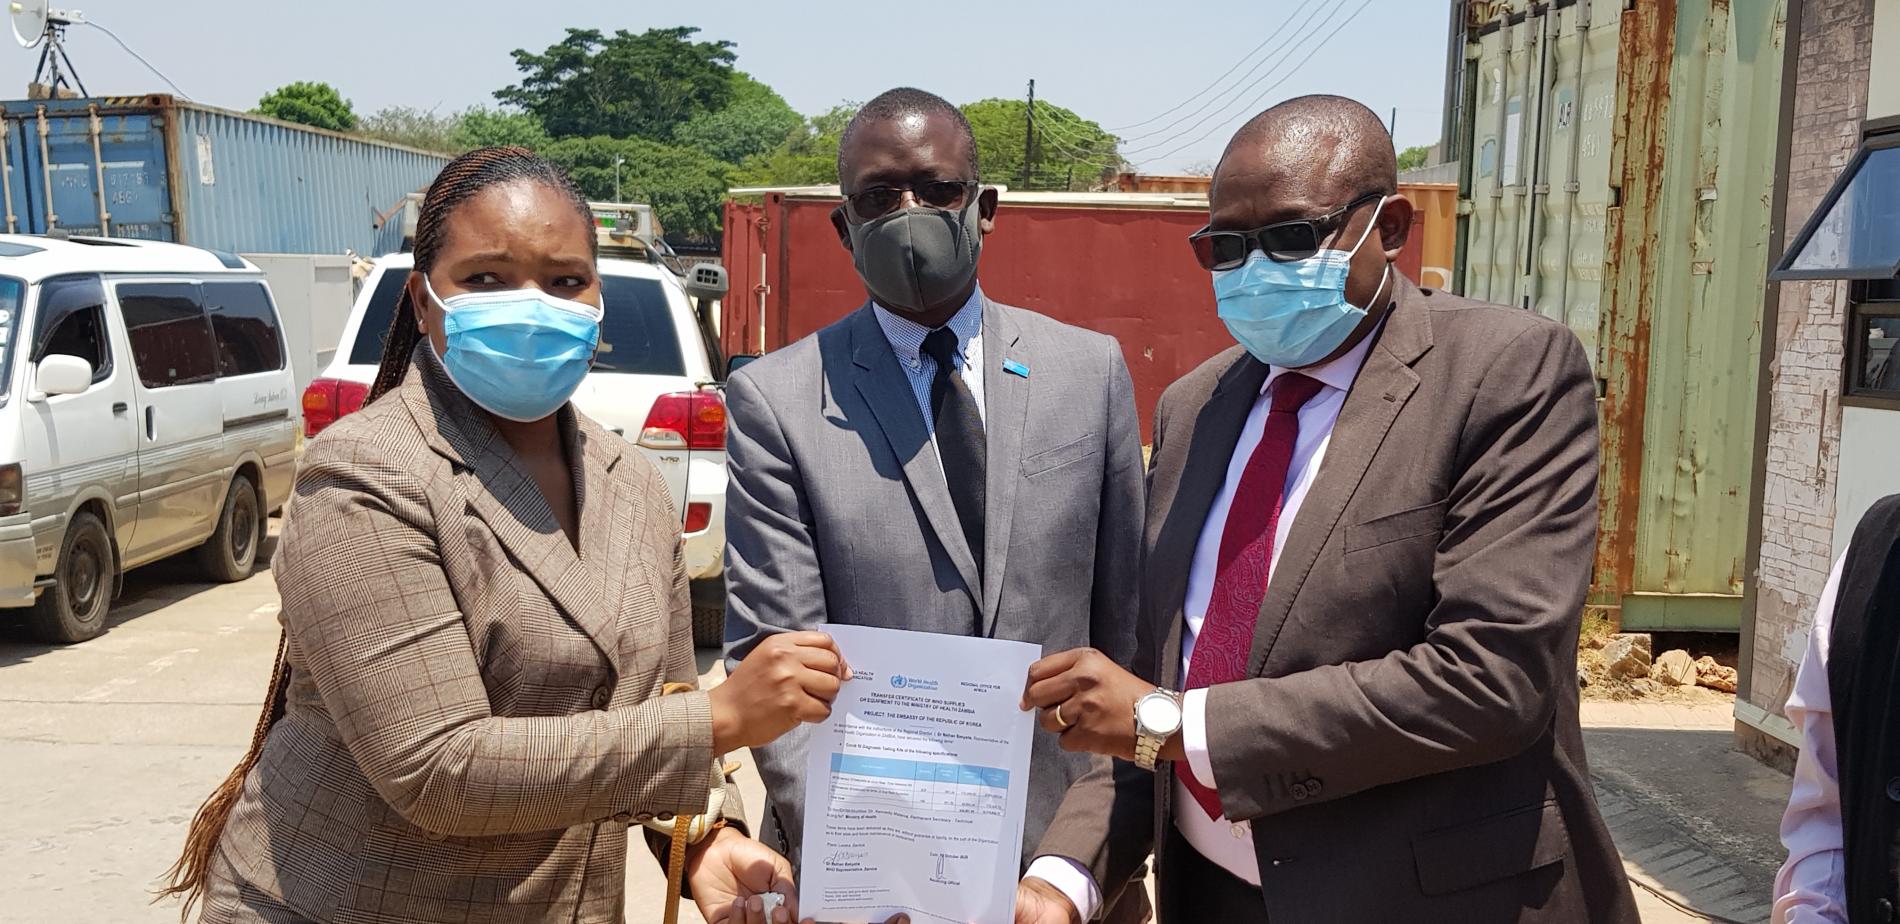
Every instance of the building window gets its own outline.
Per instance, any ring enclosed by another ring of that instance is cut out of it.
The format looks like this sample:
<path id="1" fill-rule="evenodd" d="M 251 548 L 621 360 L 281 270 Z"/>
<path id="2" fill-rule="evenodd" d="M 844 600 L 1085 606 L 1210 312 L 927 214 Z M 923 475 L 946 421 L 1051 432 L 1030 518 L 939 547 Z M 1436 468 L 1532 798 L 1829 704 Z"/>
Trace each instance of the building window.
<path id="1" fill-rule="evenodd" d="M 1773 281 L 1803 280 L 1890 280 L 1900 274 L 1900 132 L 1868 137 L 1769 278 Z"/>
<path id="2" fill-rule="evenodd" d="M 1850 309 L 1849 344 L 1847 368 L 1848 396 L 1900 401 L 1900 279 L 1857 284 L 1854 302 Z"/>

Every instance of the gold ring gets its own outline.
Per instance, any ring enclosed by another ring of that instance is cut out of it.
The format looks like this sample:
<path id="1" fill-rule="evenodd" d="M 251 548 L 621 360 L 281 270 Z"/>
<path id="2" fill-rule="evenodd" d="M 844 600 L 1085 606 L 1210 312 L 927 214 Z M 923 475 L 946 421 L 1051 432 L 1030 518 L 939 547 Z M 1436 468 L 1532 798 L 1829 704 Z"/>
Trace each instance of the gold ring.
<path id="1" fill-rule="evenodd" d="M 1061 712 L 1061 706 L 1059 703 L 1054 709 L 1054 715 L 1060 728 L 1069 728 L 1071 723 L 1069 723 L 1065 720 Z"/>

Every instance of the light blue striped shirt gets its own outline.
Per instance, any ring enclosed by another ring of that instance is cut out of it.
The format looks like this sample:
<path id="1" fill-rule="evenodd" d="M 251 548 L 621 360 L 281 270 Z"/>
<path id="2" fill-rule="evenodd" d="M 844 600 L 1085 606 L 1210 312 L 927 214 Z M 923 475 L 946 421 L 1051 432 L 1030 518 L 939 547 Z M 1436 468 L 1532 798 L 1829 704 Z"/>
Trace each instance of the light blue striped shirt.
<path id="1" fill-rule="evenodd" d="M 873 302 L 874 313 L 911 385 L 927 429 L 934 435 L 934 416 L 931 404 L 931 390 L 937 367 L 936 361 L 921 352 L 924 341 L 933 330 Z M 960 361 L 959 373 L 975 400 L 979 414 L 986 417 L 982 368 L 982 331 L 984 299 L 980 287 L 945 326 L 958 336 Z"/>

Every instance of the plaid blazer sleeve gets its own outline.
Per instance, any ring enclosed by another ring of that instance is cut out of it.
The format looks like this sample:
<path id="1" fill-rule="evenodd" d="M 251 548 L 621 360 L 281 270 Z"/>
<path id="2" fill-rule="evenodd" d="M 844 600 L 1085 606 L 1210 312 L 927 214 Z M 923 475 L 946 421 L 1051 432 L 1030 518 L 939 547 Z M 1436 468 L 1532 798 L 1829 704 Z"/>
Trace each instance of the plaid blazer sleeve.
<path id="1" fill-rule="evenodd" d="M 692 626 L 690 581 L 687 572 L 683 540 L 675 535 L 670 597 L 668 602 L 669 624 L 665 679 L 668 684 L 686 684 L 697 690 L 698 677 Z M 711 786 L 724 788 L 725 792 L 721 815 L 730 826 L 749 832 L 740 787 L 726 774 L 724 756 L 715 754 L 712 766 Z M 656 494 L 654 502 L 663 509 L 654 512 L 654 522 L 672 523 L 679 519 L 664 496 Z M 656 855 L 665 863 L 664 844 L 654 847 Z M 692 812 L 704 812 L 708 806 L 703 804 Z M 707 738 L 710 747 L 710 711 Z M 704 698 L 701 693 L 686 694 Z"/>
<path id="2" fill-rule="evenodd" d="M 294 666 L 307 671 L 341 739 L 370 783 L 395 811 L 425 831 L 452 836 L 479 836 L 550 830 L 599 821 L 621 813 L 699 813 L 706 809 L 709 767 L 714 766 L 710 707 L 704 691 L 653 697 L 633 706 L 544 717 L 493 716 L 467 628 L 441 563 L 428 491 L 419 477 L 399 467 L 373 445 L 338 439 L 313 443 L 286 528 L 278 573 Z M 672 608 L 668 679 L 692 681 L 689 604 L 675 598 Z"/>

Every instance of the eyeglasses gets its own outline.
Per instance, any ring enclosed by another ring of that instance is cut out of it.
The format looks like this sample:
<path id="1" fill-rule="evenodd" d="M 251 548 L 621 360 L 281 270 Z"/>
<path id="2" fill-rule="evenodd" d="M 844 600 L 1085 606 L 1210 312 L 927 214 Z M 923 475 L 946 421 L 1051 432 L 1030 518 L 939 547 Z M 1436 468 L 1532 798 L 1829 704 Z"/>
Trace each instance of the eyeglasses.
<path id="1" fill-rule="evenodd" d="M 932 180 L 915 184 L 895 186 L 874 186 L 846 196 L 851 216 L 859 222 L 871 221 L 895 211 L 903 201 L 903 193 L 910 192 L 924 205 L 945 210 L 957 210 L 963 208 L 975 193 L 979 185 L 976 181 L 952 180 Z"/>
<path id="2" fill-rule="evenodd" d="M 1365 194 L 1344 207 L 1320 217 L 1281 222 L 1248 232 L 1216 231 L 1206 228 L 1190 236 L 1189 241 L 1200 264 L 1210 272 L 1238 268 L 1256 248 L 1276 262 L 1287 263 L 1309 259 L 1320 251 L 1322 244 L 1339 231 L 1348 217 L 1362 206 L 1384 199 L 1383 191 Z"/>

